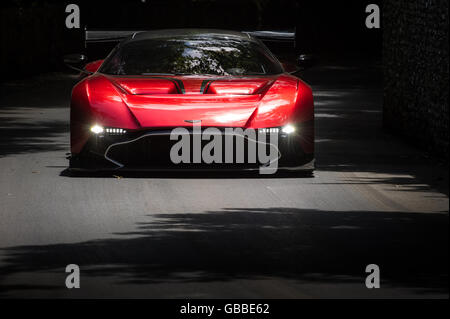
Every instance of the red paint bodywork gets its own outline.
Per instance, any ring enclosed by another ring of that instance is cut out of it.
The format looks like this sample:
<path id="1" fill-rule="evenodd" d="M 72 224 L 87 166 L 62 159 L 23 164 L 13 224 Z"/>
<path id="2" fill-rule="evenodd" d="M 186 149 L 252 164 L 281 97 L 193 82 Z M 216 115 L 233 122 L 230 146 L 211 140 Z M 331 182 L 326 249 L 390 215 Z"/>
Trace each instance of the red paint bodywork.
<path id="1" fill-rule="evenodd" d="M 305 124 L 301 143 L 305 153 L 314 153 L 314 115 L 313 98 L 311 88 L 300 79 L 287 73 L 271 76 L 243 77 L 185 76 L 174 76 L 169 78 L 148 76 L 113 76 L 96 73 L 80 81 L 73 89 L 71 105 L 71 154 L 78 154 L 90 137 L 90 127 L 96 123 L 105 127 L 122 128 L 128 130 L 142 130 L 154 128 L 191 127 L 185 120 L 201 120 L 202 126 L 257 128 L 279 127 L 291 123 L 298 124 L 300 128 Z M 96 72 L 103 61 L 99 60 L 85 66 L 88 71 Z M 185 91 L 180 93 L 180 81 Z"/>
<path id="2" fill-rule="evenodd" d="M 97 61 L 93 61 L 87 64 L 84 69 L 90 72 L 95 73 L 99 68 L 104 61 L 105 60 L 95 60 Z"/>

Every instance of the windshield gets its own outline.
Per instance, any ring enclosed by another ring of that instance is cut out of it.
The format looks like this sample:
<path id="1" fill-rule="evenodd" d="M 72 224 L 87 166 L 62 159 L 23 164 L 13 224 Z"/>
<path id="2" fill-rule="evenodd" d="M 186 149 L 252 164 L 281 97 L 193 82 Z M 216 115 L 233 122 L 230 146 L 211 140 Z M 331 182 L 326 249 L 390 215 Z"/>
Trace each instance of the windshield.
<path id="1" fill-rule="evenodd" d="M 222 38 L 211 38 L 186 38 L 152 39 L 128 42 L 117 48 L 105 62 L 100 70 L 102 73 L 114 75 L 156 75 L 160 74 L 179 75 L 193 75 L 197 74 L 210 75 L 261 75 L 278 74 L 283 72 L 281 65 L 268 51 L 265 47 L 255 42 L 238 39 Z"/>

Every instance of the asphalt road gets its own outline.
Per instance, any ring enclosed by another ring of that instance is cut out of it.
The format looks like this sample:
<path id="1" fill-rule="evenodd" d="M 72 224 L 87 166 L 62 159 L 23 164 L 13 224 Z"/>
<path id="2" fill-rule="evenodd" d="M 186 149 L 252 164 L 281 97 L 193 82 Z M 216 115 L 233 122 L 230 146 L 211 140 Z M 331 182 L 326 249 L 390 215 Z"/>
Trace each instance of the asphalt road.
<path id="1" fill-rule="evenodd" d="M 318 169 L 313 178 L 298 178 L 284 175 L 270 176 L 198 173 L 76 177 L 67 176 L 69 97 L 74 78 L 68 75 L 48 74 L 20 81 L 6 81 L 0 88 L 0 297 L 132 297 L 175 298 L 253 298 L 390 297 L 448 297 L 448 168 L 443 164 L 427 156 L 382 129 L 382 93 L 379 69 L 375 65 L 359 67 L 354 65 L 330 64 L 313 69 L 303 75 L 313 87 L 316 101 L 316 144 Z M 64 286 L 67 264 L 78 264 L 81 270 L 81 288 L 69 290 Z M 369 290 L 365 285 L 365 269 L 368 264 L 377 264 L 381 271 L 381 288 Z"/>

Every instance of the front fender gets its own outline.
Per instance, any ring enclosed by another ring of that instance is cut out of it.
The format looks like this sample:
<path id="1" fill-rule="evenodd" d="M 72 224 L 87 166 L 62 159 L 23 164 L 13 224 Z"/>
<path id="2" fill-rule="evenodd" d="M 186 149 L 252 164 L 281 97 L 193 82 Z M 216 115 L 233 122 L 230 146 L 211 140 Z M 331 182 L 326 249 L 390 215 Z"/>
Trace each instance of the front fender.
<path id="1" fill-rule="evenodd" d="M 281 75 L 275 82 L 266 93 L 262 99 L 251 122 L 249 127 L 254 128 L 281 127 L 287 124 L 295 124 L 298 130 L 299 141 L 305 153 L 314 153 L 314 106 L 312 90 L 307 84 L 298 78 L 290 75 Z"/>
<path id="2" fill-rule="evenodd" d="M 79 153 L 89 138 L 91 134 L 90 130 L 91 126 L 97 124 L 106 127 L 110 127 L 128 129 L 137 129 L 141 127 L 124 102 L 121 95 L 125 93 L 123 93 L 102 75 L 93 75 L 79 82 L 72 91 L 70 119 L 71 139 L 71 152 L 75 154 Z"/>

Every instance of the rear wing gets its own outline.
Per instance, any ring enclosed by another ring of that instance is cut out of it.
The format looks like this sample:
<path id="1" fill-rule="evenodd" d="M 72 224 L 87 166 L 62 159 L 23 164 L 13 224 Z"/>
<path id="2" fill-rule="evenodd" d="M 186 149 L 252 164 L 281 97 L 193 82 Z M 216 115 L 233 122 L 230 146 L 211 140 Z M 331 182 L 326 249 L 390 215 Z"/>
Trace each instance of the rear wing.
<path id="1" fill-rule="evenodd" d="M 88 30 L 86 27 L 84 37 L 85 48 L 87 48 L 89 44 L 100 43 L 116 43 L 128 37 L 140 32 L 144 32 L 146 30 L 129 30 L 125 31 L 121 30 Z M 296 33 L 294 28 L 293 30 L 271 31 L 272 30 L 250 31 L 242 31 L 242 32 L 259 39 L 266 43 L 280 43 L 287 44 L 295 48 L 295 43 Z"/>
<path id="2" fill-rule="evenodd" d="M 295 27 L 293 30 L 277 31 L 243 31 L 241 32 L 246 33 L 254 37 L 259 39 L 264 42 L 284 43 L 291 44 L 293 48 L 294 46 L 295 48 L 296 40 L 296 32 Z"/>
<path id="3" fill-rule="evenodd" d="M 126 38 L 142 31 L 129 31 L 107 30 L 91 30 L 85 29 L 84 43 L 86 48 L 89 44 L 98 43 L 112 43 L 110 42 L 116 43 Z"/>

